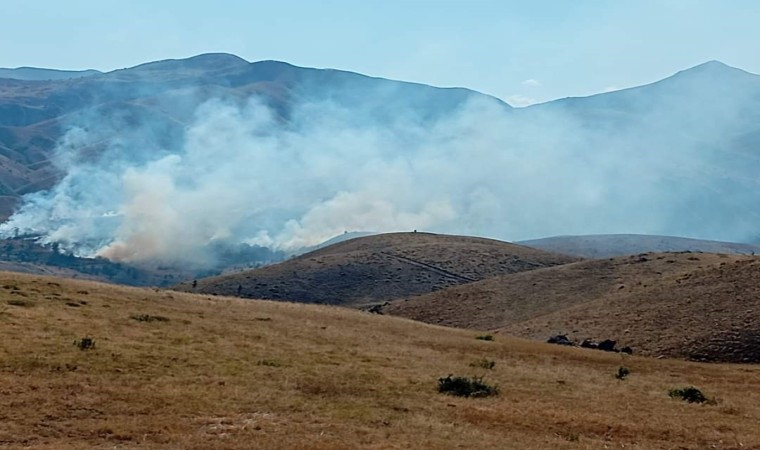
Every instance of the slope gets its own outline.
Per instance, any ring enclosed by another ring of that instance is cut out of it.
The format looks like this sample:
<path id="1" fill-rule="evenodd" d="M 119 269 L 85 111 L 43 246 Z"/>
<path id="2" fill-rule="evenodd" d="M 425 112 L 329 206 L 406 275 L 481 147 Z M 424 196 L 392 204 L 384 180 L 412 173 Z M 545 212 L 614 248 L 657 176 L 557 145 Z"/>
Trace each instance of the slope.
<path id="1" fill-rule="evenodd" d="M 397 301 L 383 308 L 384 312 L 436 324 L 461 327 L 489 329 L 545 341 L 551 334 L 566 333 L 578 340 L 587 338 L 617 340 L 620 346 L 632 346 L 639 354 L 715 361 L 760 362 L 760 347 L 758 343 L 760 316 L 760 259 L 750 256 L 685 253 L 663 253 L 638 255 L 602 260 L 584 261 L 568 265 L 497 277 L 431 294 Z"/>
<path id="2" fill-rule="evenodd" d="M 155 449 L 307 449 L 401 448 L 424 449 L 467 448 L 563 449 L 584 448 L 757 448 L 760 444 L 760 368 L 667 361 L 584 351 L 507 338 L 486 342 L 474 339 L 475 332 L 443 328 L 338 308 L 219 298 L 13 274 L 0 273 L 0 420 L 0 446 L 11 448 L 60 449 L 150 448 Z M 437 379 L 450 374 L 485 375 L 485 382 L 499 384 L 502 394 L 487 398 L 460 398 L 436 393 Z M 717 402 L 710 405 L 692 405 L 668 398 L 668 389 L 694 384 Z M 612 376 L 622 363 L 632 370 L 624 383 Z M 496 363 L 492 371 L 471 366 L 484 358 Z M 88 336 L 95 346 L 82 351 L 77 347 Z"/>
<path id="3" fill-rule="evenodd" d="M 352 239 L 311 252 L 281 263 L 246 272 L 198 280 L 195 288 L 192 282 L 186 282 L 176 287 L 181 290 L 208 294 L 233 295 L 252 298 L 283 299 L 300 302 L 336 304 L 350 306 L 362 306 L 402 297 L 421 294 L 475 281 L 501 274 L 517 272 L 572 262 L 575 258 L 488 239 L 412 232 L 383 234 Z"/>
<path id="4" fill-rule="evenodd" d="M 651 252 L 693 252 L 739 254 L 760 254 L 760 246 L 747 244 L 704 240 L 670 236 L 641 235 L 629 234 L 605 235 L 559 236 L 517 242 L 518 244 L 549 251 L 585 258 L 606 258 Z"/>
<path id="5" fill-rule="evenodd" d="M 0 78 L 4 78 L 22 80 L 48 81 L 53 80 L 62 80 L 67 79 L 80 78 L 103 73 L 96 70 L 65 70 L 49 69 L 30 67 L 19 67 L 17 68 L 0 68 Z"/>
<path id="6" fill-rule="evenodd" d="M 304 68 L 277 61 L 248 62 L 231 54 L 211 53 L 185 59 L 157 61 L 106 73 L 56 71 L 45 69 L 26 69 L 0 73 L 16 73 L 19 79 L 0 78 L 0 194 L 16 198 L 23 194 L 49 188 L 57 182 L 61 170 L 52 161 L 57 143 L 71 128 L 97 129 L 99 146 L 118 145 L 146 146 L 154 154 L 181 144 L 185 125 L 191 120 L 200 105 L 212 99 L 244 103 L 255 97 L 273 109 L 282 121 L 288 121 L 294 101 L 307 102 L 329 101 L 336 106 L 350 107 L 354 116 L 381 121 L 394 119 L 401 109 L 413 112 L 407 119 L 429 120 L 449 114 L 472 98 L 486 99 L 499 104 L 507 111 L 509 106 L 493 97 L 463 88 L 437 88 L 425 85 L 370 77 L 346 71 Z M 7 218 L 13 206 L 0 204 L 0 219 Z M 139 139 L 129 133 L 139 134 Z"/>

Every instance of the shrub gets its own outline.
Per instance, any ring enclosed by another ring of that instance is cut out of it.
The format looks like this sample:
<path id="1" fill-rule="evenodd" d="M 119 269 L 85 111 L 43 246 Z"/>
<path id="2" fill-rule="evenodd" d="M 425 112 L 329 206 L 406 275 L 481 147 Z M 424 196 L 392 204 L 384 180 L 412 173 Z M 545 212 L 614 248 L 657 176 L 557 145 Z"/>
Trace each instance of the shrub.
<path id="1" fill-rule="evenodd" d="M 465 397 L 485 397 L 499 394 L 498 387 L 489 385 L 483 382 L 482 377 L 477 377 L 469 378 L 449 375 L 438 380 L 438 391 L 441 393 Z"/>
<path id="2" fill-rule="evenodd" d="M 707 397 L 696 387 L 691 386 L 679 389 L 671 389 L 669 392 L 669 396 L 672 398 L 677 398 L 681 399 L 690 403 L 704 403 L 708 401 Z"/>
<path id="3" fill-rule="evenodd" d="M 476 336 L 476 339 L 480 340 L 489 341 L 493 341 L 494 339 L 493 335 L 489 334 L 485 334 L 487 335 L 482 335 Z"/>
<path id="4" fill-rule="evenodd" d="M 257 362 L 257 365 L 269 367 L 281 367 L 282 364 L 278 361 L 273 359 L 262 359 Z"/>
<path id="5" fill-rule="evenodd" d="M 24 307 L 31 307 L 35 304 L 27 300 L 25 300 L 17 299 L 7 300 L 7 304 L 11 306 Z"/>
<path id="6" fill-rule="evenodd" d="M 88 336 L 85 337 L 77 341 L 75 341 L 75 345 L 81 350 L 87 350 L 94 349 L 95 347 L 95 340 L 92 338 Z"/>
<path id="7" fill-rule="evenodd" d="M 489 360 L 484 358 L 479 360 L 474 361 L 469 365 L 472 367 L 478 367 L 490 370 L 494 369 L 496 362 L 492 360 Z"/>
<path id="8" fill-rule="evenodd" d="M 614 376 L 619 380 L 623 380 L 630 374 L 630 370 L 628 368 L 620 366 L 618 370 L 616 375 Z"/>
<path id="9" fill-rule="evenodd" d="M 156 321 L 161 322 L 167 322 L 171 319 L 163 316 L 156 316 L 145 314 L 133 314 L 129 318 L 142 322 L 152 322 Z"/>

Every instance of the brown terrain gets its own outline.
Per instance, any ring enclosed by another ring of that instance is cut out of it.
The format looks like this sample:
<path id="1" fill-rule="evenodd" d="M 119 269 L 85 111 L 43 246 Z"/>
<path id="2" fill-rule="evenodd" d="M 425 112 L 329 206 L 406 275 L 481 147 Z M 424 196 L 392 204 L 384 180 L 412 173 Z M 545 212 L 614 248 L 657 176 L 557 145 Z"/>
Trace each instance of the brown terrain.
<path id="1" fill-rule="evenodd" d="M 619 346 L 631 346 L 637 354 L 713 361 L 760 362 L 760 257 L 691 253 L 651 253 L 603 260 L 585 261 L 527 272 L 500 276 L 443 291 L 396 301 L 383 308 L 383 312 L 441 325 L 484 329 L 541 340 L 557 334 L 567 334 L 573 339 L 616 340 Z"/>
<path id="2" fill-rule="evenodd" d="M 196 286 L 190 281 L 180 284 L 177 289 L 197 293 L 295 301 L 359 307 L 375 304 L 398 298 L 423 294 L 486 279 L 491 277 L 548 267 L 573 262 L 575 258 L 490 239 L 411 232 L 376 235 L 347 240 L 297 257 L 281 263 L 235 274 L 197 280 Z"/>
<path id="3" fill-rule="evenodd" d="M 747 244 L 696 239 L 668 236 L 627 234 L 560 236 L 517 242 L 518 244 L 549 251 L 585 258 L 606 258 L 652 252 L 680 252 L 687 251 L 709 253 L 743 254 L 747 255 L 760 254 L 760 246 Z"/>
<path id="4" fill-rule="evenodd" d="M 504 449 L 760 449 L 760 366 L 693 363 L 570 348 L 502 336 L 489 341 L 475 339 L 481 332 L 441 327 L 343 308 L 216 297 L 0 272 L 0 448 L 17 449 L 338 449 L 438 449 L 461 448 Z M 438 380 L 449 375 L 477 377 L 500 390 L 497 396 L 468 398 L 438 393 Z M 668 396 L 670 390 L 692 386 L 701 390 L 709 401 L 693 405 Z M 724 270 L 749 271 L 756 263 L 729 259 Z M 631 372 L 624 380 L 615 379 L 622 366 Z"/>

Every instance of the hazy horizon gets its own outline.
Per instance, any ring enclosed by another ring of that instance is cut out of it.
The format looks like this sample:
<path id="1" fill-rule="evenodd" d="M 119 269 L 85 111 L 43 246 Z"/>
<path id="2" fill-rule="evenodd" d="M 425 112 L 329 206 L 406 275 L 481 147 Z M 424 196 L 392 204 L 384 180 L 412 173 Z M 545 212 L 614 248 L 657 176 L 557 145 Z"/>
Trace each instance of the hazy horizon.
<path id="1" fill-rule="evenodd" d="M 636 3 L 579 1 L 575 2 L 469 1 L 370 1 L 359 4 L 345 0 L 316 3 L 292 0 L 266 4 L 229 0 L 208 4 L 167 0 L 160 4 L 139 0 L 127 4 L 87 0 L 62 3 L 48 0 L 29 2 L 11 1 L 3 7 L 6 24 L 0 31 L 0 67 L 37 67 L 68 70 L 94 69 L 108 71 L 164 59 L 180 59 L 204 53 L 232 53 L 249 61 L 278 60 L 305 67 L 332 68 L 381 77 L 445 87 L 465 87 L 495 96 L 517 107 L 572 96 L 583 96 L 650 83 L 713 59 L 757 74 L 760 70 L 754 46 L 760 36 L 754 25 L 760 21 L 760 4 L 745 0 L 732 2 L 642 1 Z"/>

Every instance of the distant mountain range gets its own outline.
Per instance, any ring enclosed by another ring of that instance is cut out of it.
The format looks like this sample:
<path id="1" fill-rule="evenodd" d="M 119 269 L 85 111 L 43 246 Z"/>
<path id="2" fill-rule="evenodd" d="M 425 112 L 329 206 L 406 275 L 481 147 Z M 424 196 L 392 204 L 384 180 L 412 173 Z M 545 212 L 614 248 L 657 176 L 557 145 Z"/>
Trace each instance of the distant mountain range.
<path id="1" fill-rule="evenodd" d="M 448 113 L 473 97 L 495 99 L 471 90 L 460 88 L 441 88 L 370 77 L 340 70 L 301 68 L 283 62 L 265 61 L 250 63 L 236 56 L 227 54 L 206 54 L 186 59 L 159 61 L 105 73 L 94 71 L 73 72 L 31 68 L 0 69 L 0 219 L 9 217 L 20 195 L 51 187 L 60 177 L 50 159 L 58 140 L 69 127 L 87 114 L 118 117 L 121 125 L 129 128 L 148 123 L 153 133 L 147 138 L 157 147 L 173 147 L 199 105 L 210 99 L 219 98 L 243 100 L 256 96 L 278 112 L 282 120 L 287 120 L 292 102 L 326 100 L 350 106 L 357 116 L 365 114 L 381 119 L 391 117 L 400 109 L 411 109 L 421 112 L 421 120 L 431 119 Z M 104 141 L 125 132 L 124 127 L 116 130 L 104 130 Z M 506 109 L 511 108 L 505 103 L 497 101 Z M 382 91 L 382 96 L 367 94 Z"/>
<path id="2" fill-rule="evenodd" d="M 30 67 L 20 67 L 11 69 L 4 68 L 0 68 L 0 78 L 12 79 L 30 81 L 46 81 L 61 80 L 77 78 L 81 78 L 94 75 L 102 74 L 102 72 L 93 69 L 77 71 L 38 68 Z"/>
<path id="3" fill-rule="evenodd" d="M 523 140 L 529 140 L 520 161 L 530 161 L 524 172 L 528 174 L 550 162 L 561 167 L 565 159 L 574 161 L 557 179 L 578 189 L 582 198 L 578 205 L 567 205 L 568 226 L 592 234 L 629 231 L 619 229 L 621 224 L 634 223 L 637 228 L 657 233 L 708 239 L 749 242 L 757 239 L 760 215 L 760 76 L 712 61 L 681 72 L 654 84 L 581 98 L 569 98 L 517 109 L 498 99 L 465 88 L 441 88 L 371 77 L 341 70 L 304 68 L 277 61 L 249 62 L 230 54 L 206 54 L 186 59 L 158 61 L 106 73 L 94 71 L 62 71 L 32 68 L 0 69 L 0 219 L 10 217 L 22 195 L 53 187 L 61 178 L 61 171 L 53 152 L 65 132 L 88 116 L 112 117 L 111 128 L 94 130 L 103 139 L 85 150 L 96 158 L 100 147 L 129 138 L 130 129 L 141 127 L 140 146 L 154 152 L 170 151 L 183 142 L 183 134 L 200 104 L 219 97 L 242 103 L 254 96 L 273 110 L 279 123 L 289 124 L 295 103 L 326 102 L 351 111 L 350 120 L 370 119 L 380 124 L 387 122 L 437 123 L 458 113 L 468 102 L 483 101 L 495 106 L 516 138 L 518 150 Z M 543 182 L 549 189 L 558 181 L 548 176 Z M 535 200 L 525 208 L 549 208 Z M 501 158 L 498 147 L 488 156 L 477 157 Z M 510 216 L 518 220 L 523 212 L 515 211 Z"/>

